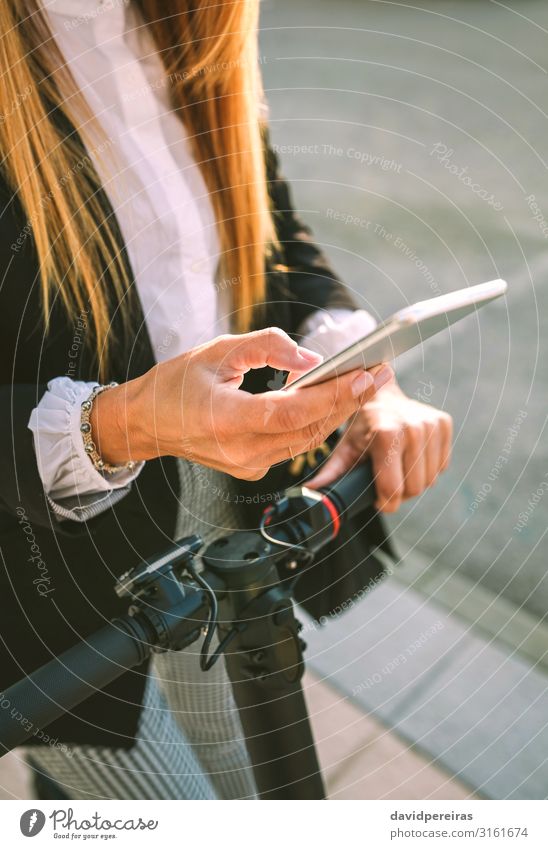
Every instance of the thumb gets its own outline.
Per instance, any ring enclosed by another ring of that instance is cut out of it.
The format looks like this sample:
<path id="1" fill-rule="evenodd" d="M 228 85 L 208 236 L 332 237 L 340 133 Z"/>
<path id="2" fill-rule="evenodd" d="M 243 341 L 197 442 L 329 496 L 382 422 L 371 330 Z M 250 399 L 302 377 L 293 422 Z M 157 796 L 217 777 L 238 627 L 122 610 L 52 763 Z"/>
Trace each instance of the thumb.
<path id="1" fill-rule="evenodd" d="M 232 377 L 235 372 L 242 374 L 251 369 L 256 369 L 268 366 L 278 370 L 302 373 L 307 371 L 322 361 L 322 356 L 301 347 L 282 330 L 274 327 L 230 337 L 226 341 L 227 349 L 223 357 L 220 370 L 229 370 Z"/>
<path id="2" fill-rule="evenodd" d="M 328 485 L 346 473 L 351 468 L 355 461 L 354 454 L 343 436 L 321 468 L 310 480 L 305 482 L 306 486 L 312 489 L 318 489 Z"/>

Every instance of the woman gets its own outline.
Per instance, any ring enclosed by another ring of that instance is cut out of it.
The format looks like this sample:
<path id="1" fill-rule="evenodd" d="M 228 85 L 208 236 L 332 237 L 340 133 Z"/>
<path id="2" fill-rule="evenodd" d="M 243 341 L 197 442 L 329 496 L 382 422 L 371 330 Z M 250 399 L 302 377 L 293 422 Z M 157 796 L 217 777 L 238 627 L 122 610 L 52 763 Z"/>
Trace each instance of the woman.
<path id="1" fill-rule="evenodd" d="M 279 370 L 301 373 L 319 360 L 310 350 L 350 323 L 371 326 L 372 318 L 359 311 L 296 216 L 261 119 L 261 92 L 256 51 L 258 0 L 238 0 L 220 5 L 210 0 L 181 0 L 166 7 L 156 0 L 5 0 L 0 9 L 2 64 L 2 214 L 0 316 L 3 343 L 1 425 L 3 474 L 1 492 L 3 687 L 14 682 L 124 610 L 112 591 L 116 576 L 186 533 L 199 532 L 208 539 L 228 527 L 256 526 L 259 511 L 301 466 L 292 459 L 318 446 L 346 421 L 345 434 L 310 484 L 321 487 L 369 455 L 377 472 L 378 511 L 394 511 L 404 499 L 430 486 L 449 461 L 451 428 L 449 416 L 404 397 L 387 366 L 295 392 L 277 392 Z M 154 663 L 128 673 L 35 737 L 28 748 L 34 768 L 55 780 L 70 798 L 252 798 L 256 790 L 223 663 L 204 676 L 191 650 L 160 655 Z M 386 542 L 379 516 L 373 513 L 326 557 L 299 591 L 312 615 L 321 615 L 364 586 L 379 568 L 372 549 Z"/>

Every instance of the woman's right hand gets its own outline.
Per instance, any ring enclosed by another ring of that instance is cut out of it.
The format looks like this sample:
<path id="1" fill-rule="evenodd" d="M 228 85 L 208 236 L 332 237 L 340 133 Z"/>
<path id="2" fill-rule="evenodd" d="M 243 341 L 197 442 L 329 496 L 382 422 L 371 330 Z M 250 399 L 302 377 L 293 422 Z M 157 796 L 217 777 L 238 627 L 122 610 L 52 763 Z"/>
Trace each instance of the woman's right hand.
<path id="1" fill-rule="evenodd" d="M 374 396 L 377 389 L 394 376 L 388 365 L 366 372 L 360 369 L 316 386 L 284 391 L 275 390 L 255 395 L 239 390 L 246 371 L 267 366 L 296 375 L 307 371 L 322 359 L 317 355 L 300 347 L 281 330 L 270 328 L 241 335 L 225 335 L 170 360 L 158 364 L 143 376 L 101 394 L 95 400 L 91 418 L 93 438 L 103 459 L 114 465 L 168 455 L 180 457 L 250 481 L 263 477 L 272 465 L 318 446 L 363 404 Z"/>

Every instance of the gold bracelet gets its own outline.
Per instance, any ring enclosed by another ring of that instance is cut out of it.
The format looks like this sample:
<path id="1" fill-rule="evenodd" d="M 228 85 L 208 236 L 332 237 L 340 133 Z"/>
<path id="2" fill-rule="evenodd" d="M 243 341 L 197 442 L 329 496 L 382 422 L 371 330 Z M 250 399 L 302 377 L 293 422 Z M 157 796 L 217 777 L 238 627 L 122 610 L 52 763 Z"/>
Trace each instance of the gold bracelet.
<path id="1" fill-rule="evenodd" d="M 100 385 L 96 387 L 86 401 L 81 404 L 81 418 L 80 429 L 84 444 L 84 449 L 93 464 L 94 468 L 102 473 L 113 474 L 125 470 L 132 471 L 135 466 L 134 462 L 130 461 L 123 465 L 114 466 L 103 460 L 99 454 L 92 438 L 92 430 L 90 418 L 95 398 L 102 392 L 108 389 L 118 386 L 117 382 L 112 382 L 106 385 Z"/>

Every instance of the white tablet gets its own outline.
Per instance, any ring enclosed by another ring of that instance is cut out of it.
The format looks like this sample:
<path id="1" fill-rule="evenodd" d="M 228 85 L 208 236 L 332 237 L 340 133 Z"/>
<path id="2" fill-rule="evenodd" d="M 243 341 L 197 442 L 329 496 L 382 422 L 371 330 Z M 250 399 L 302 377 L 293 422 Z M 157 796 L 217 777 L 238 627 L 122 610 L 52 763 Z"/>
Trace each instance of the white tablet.
<path id="1" fill-rule="evenodd" d="M 439 296 L 404 308 L 379 325 L 371 332 L 293 381 L 284 388 L 295 388 L 319 383 L 358 368 L 368 369 L 383 362 L 388 362 L 463 318 L 481 307 L 506 293 L 507 285 L 504 280 L 499 279 Z"/>

